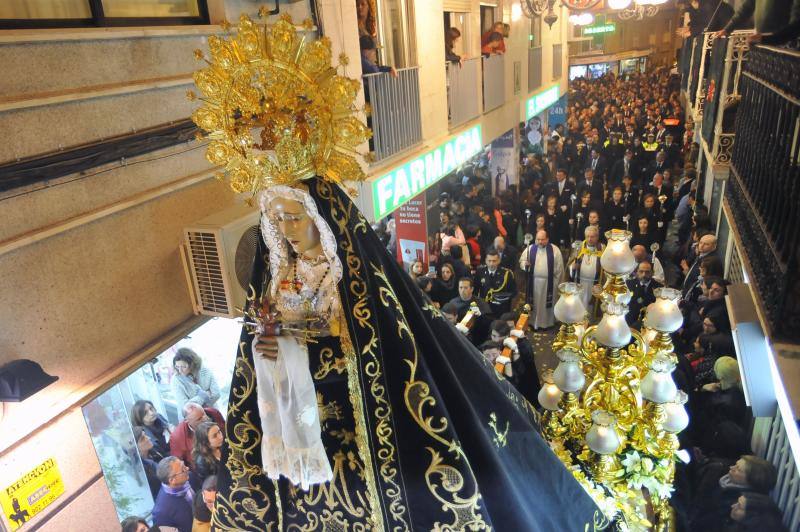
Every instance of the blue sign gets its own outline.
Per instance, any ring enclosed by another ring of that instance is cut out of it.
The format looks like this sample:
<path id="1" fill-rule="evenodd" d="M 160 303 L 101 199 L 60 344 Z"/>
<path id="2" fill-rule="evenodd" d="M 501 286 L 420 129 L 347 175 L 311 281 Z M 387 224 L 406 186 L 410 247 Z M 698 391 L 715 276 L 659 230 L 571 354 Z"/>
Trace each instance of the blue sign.
<path id="1" fill-rule="evenodd" d="M 566 123 L 568 94 L 563 94 L 558 100 L 549 110 L 548 117 L 548 125 L 551 130 L 557 125 Z"/>

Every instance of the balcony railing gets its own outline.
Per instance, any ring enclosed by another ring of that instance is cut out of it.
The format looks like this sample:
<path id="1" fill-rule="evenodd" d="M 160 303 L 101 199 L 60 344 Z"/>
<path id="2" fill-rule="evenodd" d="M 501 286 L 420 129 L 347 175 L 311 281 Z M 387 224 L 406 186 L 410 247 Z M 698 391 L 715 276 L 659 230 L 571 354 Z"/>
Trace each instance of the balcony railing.
<path id="1" fill-rule="evenodd" d="M 373 132 L 371 146 L 376 162 L 408 150 L 422 141 L 420 109 L 418 66 L 398 70 L 396 79 L 389 72 L 363 75 L 366 97 L 372 109 L 369 121 Z"/>
<path id="2" fill-rule="evenodd" d="M 798 167 L 800 152 L 800 53 L 782 49 L 759 46 L 751 50 L 739 81 L 741 100 L 737 110 L 735 126 L 736 142 L 732 150 L 731 175 L 726 186 L 725 197 L 742 240 L 744 250 L 753 271 L 752 283 L 757 287 L 765 317 L 775 338 L 800 342 L 800 269 L 798 265 L 800 246 L 800 174 Z"/>
<path id="3" fill-rule="evenodd" d="M 450 127 L 456 127 L 480 115 L 480 97 L 478 93 L 478 87 L 480 72 L 480 58 L 464 59 L 461 64 L 453 63 L 447 63 L 447 86 L 449 121 Z"/>
<path id="4" fill-rule="evenodd" d="M 710 51 L 706 56 L 703 104 L 701 136 L 709 153 L 709 161 L 715 165 L 726 165 L 730 163 L 733 145 L 735 139 L 734 122 L 735 105 L 740 99 L 739 86 L 744 64 L 747 60 L 749 49 L 747 38 L 753 31 L 734 31 L 729 38 L 713 40 Z"/>
<path id="5" fill-rule="evenodd" d="M 488 57 L 483 57 L 483 93 L 484 113 L 501 106 L 505 103 L 505 55 L 493 55 Z"/>
<path id="6" fill-rule="evenodd" d="M 531 48 L 530 47 L 528 55 L 528 91 L 530 92 L 542 86 L 542 46 Z"/>

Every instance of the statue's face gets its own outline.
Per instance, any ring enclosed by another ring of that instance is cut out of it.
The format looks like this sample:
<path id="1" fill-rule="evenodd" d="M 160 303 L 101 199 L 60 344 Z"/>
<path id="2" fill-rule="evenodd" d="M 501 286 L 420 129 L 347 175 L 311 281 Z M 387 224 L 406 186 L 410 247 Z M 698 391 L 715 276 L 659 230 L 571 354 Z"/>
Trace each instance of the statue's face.
<path id="1" fill-rule="evenodd" d="M 272 200 L 269 207 L 281 231 L 295 252 L 302 255 L 320 246 L 320 232 L 300 201 L 279 197 Z"/>

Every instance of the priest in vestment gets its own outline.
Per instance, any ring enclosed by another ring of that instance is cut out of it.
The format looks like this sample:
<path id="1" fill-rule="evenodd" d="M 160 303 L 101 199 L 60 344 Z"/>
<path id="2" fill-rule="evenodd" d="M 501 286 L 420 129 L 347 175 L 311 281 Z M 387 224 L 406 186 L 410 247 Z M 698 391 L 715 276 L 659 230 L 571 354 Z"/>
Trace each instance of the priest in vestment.
<path id="1" fill-rule="evenodd" d="M 580 296 L 585 309 L 591 314 L 592 292 L 595 285 L 599 285 L 602 269 L 600 263 L 603 247 L 599 240 L 599 230 L 594 226 L 589 225 L 584 230 L 585 240 L 581 241 L 569 266 L 569 276 L 572 281 L 580 284 L 581 288 Z"/>
<path id="2" fill-rule="evenodd" d="M 558 286 L 562 280 L 564 273 L 564 265 L 562 256 L 558 246 L 550 243 L 547 231 L 541 230 L 536 233 L 535 243 L 530 245 L 520 257 L 520 267 L 526 274 L 527 279 L 526 294 L 526 302 L 532 306 L 532 320 L 530 321 L 535 329 L 545 329 L 555 326 L 554 307 L 558 297 Z"/>

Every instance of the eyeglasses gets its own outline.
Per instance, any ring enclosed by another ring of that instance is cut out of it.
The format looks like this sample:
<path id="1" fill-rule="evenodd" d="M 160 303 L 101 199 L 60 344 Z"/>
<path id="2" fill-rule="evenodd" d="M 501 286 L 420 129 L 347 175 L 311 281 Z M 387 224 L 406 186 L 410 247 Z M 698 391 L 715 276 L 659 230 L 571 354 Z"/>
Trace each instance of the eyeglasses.
<path id="1" fill-rule="evenodd" d="M 189 467 L 182 463 L 181 466 L 181 472 L 170 475 L 169 479 L 179 476 L 188 472 L 189 471 Z"/>

